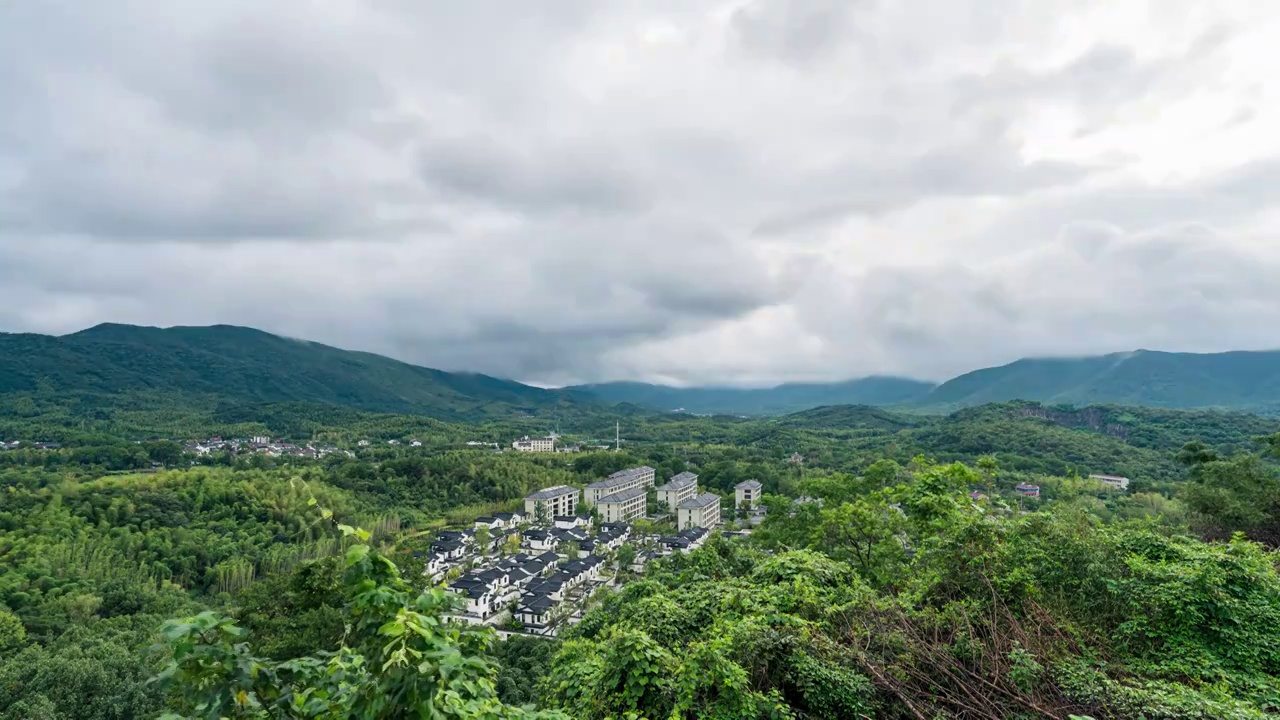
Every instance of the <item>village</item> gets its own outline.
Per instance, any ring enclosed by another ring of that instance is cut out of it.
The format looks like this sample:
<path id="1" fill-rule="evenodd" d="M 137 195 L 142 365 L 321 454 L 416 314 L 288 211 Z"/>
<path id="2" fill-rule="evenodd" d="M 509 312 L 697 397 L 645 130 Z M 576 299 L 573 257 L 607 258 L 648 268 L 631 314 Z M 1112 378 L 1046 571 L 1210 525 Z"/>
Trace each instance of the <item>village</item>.
<path id="1" fill-rule="evenodd" d="M 424 574 L 434 583 L 443 583 L 466 603 L 453 619 L 471 624 L 494 626 L 507 631 L 554 637 L 560 627 L 578 622 L 592 601 L 604 591 L 643 573 L 648 563 L 673 553 L 688 553 L 702 546 L 722 525 L 722 496 L 699 490 L 697 475 L 687 472 L 671 477 L 666 484 L 655 487 L 655 470 L 648 465 L 622 470 L 580 489 L 565 485 L 543 488 L 525 497 L 523 511 L 502 513 L 476 519 L 473 527 L 439 531 L 425 556 Z M 761 483 L 752 479 L 735 487 L 734 508 L 742 508 L 746 526 L 762 520 Z M 726 536 L 746 536 L 751 530 L 725 531 Z M 648 514 L 651 499 L 656 512 Z"/>

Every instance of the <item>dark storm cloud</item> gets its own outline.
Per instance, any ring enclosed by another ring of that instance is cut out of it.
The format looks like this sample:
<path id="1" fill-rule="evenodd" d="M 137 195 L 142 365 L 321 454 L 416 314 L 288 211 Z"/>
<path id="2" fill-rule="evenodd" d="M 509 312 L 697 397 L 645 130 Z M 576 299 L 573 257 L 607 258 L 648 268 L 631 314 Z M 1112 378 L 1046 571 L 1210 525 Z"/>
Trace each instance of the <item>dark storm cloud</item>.
<path id="1" fill-rule="evenodd" d="M 388 0 L 225 2 L 118 0 L 88 3 L 0 3 L 0 329 L 65 332 L 106 320 L 155 324 L 235 323 L 442 366 L 550 382 L 655 376 L 725 382 L 892 372 L 942 374 L 1009 355 L 1184 341 L 1196 347 L 1255 342 L 1258 337 L 1224 323 L 1225 314 L 1273 302 L 1274 232 L 1252 225 L 1267 209 L 1278 166 L 1262 152 L 1253 164 L 1156 183 L 1096 154 L 1030 153 L 1044 117 L 1062 116 L 1091 133 L 1132 116 L 1140 102 L 1182 97 L 1214 80 L 1226 48 L 1251 25 L 1237 18 L 1195 23 L 1195 32 L 1157 27 L 1172 10 L 1125 34 L 1106 34 L 1113 6 L 1100 2 L 799 2 L 791 0 L 559 2 L 514 9 L 509 3 Z M 1269 119 L 1265 97 L 1249 96 L 1249 118 L 1230 112 L 1237 132 Z M 1064 23 L 1074 13 L 1101 15 L 1082 23 Z"/>

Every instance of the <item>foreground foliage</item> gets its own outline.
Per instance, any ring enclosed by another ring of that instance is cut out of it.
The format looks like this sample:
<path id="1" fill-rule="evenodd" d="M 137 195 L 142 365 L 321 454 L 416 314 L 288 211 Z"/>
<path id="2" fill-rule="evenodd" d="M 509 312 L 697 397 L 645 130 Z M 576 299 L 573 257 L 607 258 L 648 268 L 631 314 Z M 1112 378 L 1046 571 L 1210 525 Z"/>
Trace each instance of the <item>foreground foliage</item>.
<path id="1" fill-rule="evenodd" d="M 493 632 L 442 622 L 441 614 L 455 606 L 454 597 L 439 588 L 416 592 L 401 577 L 394 563 L 364 544 L 356 544 L 346 552 L 344 580 L 346 632 L 337 648 L 320 650 L 309 656 L 281 662 L 254 655 L 233 620 L 211 612 L 166 624 L 162 631 L 172 659 L 157 679 L 174 689 L 187 712 L 169 717 L 238 718 L 418 718 L 472 720 L 554 720 L 565 717 L 558 713 L 533 711 L 505 705 L 497 697 L 494 682 L 496 668 L 482 656 L 493 640 Z"/>

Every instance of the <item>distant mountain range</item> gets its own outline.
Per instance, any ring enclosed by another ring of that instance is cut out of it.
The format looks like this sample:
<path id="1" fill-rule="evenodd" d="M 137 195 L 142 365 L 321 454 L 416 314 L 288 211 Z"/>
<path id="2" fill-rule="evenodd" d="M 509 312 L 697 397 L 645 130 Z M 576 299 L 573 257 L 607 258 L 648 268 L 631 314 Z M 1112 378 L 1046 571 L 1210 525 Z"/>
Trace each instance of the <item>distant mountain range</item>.
<path id="1" fill-rule="evenodd" d="M 625 402 L 644 407 L 670 411 L 678 410 L 698 414 L 759 415 L 781 415 L 826 405 L 852 405 L 893 406 L 906 404 L 923 397 L 935 387 L 933 383 L 894 377 L 870 377 L 836 383 L 790 383 L 763 389 L 717 388 L 706 387 L 678 388 L 640 383 L 624 382 L 574 386 L 567 389 L 611 403 Z"/>
<path id="2" fill-rule="evenodd" d="M 607 402 L 625 402 L 661 410 L 679 410 L 699 414 L 766 415 L 792 413 L 824 405 L 868 405 L 940 413 L 988 403 L 1022 400 L 1071 405 L 1110 404 L 1173 408 L 1216 408 L 1280 414 L 1280 352 L 1175 353 L 1140 350 L 1093 357 L 1021 360 L 1002 366 L 973 371 L 938 385 L 904 378 L 879 377 L 825 384 L 786 384 L 764 389 L 680 388 L 632 383 L 612 383 L 578 386 L 572 389 Z"/>
<path id="3" fill-rule="evenodd" d="M 1015 400 L 1070 405 L 1107 404 L 1175 408 L 1218 408 L 1280 415 L 1280 352 L 1237 352 L 1201 354 L 1140 351 L 1070 359 L 1028 359 L 968 373 L 941 384 L 894 377 L 873 377 L 834 383 L 790 383 L 767 389 L 677 388 L 639 383 L 608 383 L 549 390 L 484 375 L 433 370 L 368 353 L 350 351 L 233 326 L 157 328 L 107 324 L 62 337 L 0 333 L 0 394 L 37 394 L 43 397 L 76 397 L 86 405 L 143 393 L 150 397 L 194 398 L 223 405 L 300 402 L 379 412 L 414 414 L 454 421 L 526 416 L 683 411 L 698 414 L 781 415 L 832 405 L 876 406 L 923 412 L 947 412 L 966 407 Z"/>

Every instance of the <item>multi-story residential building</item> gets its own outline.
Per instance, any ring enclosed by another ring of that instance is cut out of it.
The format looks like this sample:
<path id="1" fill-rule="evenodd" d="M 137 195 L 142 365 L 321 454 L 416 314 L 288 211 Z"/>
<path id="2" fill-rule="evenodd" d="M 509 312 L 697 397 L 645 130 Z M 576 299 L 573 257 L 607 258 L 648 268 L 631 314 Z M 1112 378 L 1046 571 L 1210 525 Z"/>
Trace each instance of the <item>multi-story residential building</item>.
<path id="1" fill-rule="evenodd" d="M 735 485 L 735 507 L 749 510 L 755 508 L 760 499 L 762 492 L 762 484 L 757 480 L 752 479 Z"/>
<path id="2" fill-rule="evenodd" d="M 698 476 L 690 472 L 683 472 L 675 476 L 671 477 L 667 483 L 656 488 L 658 502 L 665 504 L 668 509 L 673 510 L 686 500 L 694 498 L 698 495 Z"/>
<path id="3" fill-rule="evenodd" d="M 543 518 L 549 518 L 557 516 L 575 515 L 577 508 L 579 493 L 578 489 L 570 486 L 555 486 L 540 490 L 525 497 L 525 505 L 526 517 L 537 518 L 539 506 L 543 508 Z"/>
<path id="4" fill-rule="evenodd" d="M 596 505 L 600 498 L 606 496 L 641 487 L 646 489 L 654 485 L 655 472 L 654 468 L 646 466 L 627 469 L 614 473 L 603 480 L 592 483 L 586 486 L 583 491 L 583 503 L 591 508 Z"/>
<path id="5" fill-rule="evenodd" d="M 677 508 L 678 529 L 682 531 L 694 527 L 698 527 L 710 529 L 720 524 L 720 497 L 713 493 L 705 493 L 694 498 L 682 502 Z"/>
<path id="6" fill-rule="evenodd" d="M 647 487 L 636 487 L 599 498 L 596 505 L 598 512 L 605 523 L 623 523 L 645 515 L 647 499 Z"/>
<path id="7" fill-rule="evenodd" d="M 1106 485 L 1119 490 L 1126 490 L 1130 482 L 1129 478 L 1120 476 L 1096 474 L 1090 474 L 1089 478 L 1097 480 Z"/>
<path id="8" fill-rule="evenodd" d="M 526 436 L 513 442 L 512 447 L 516 450 L 522 452 L 554 452 L 555 446 L 555 437 L 542 437 L 532 438 Z"/>

